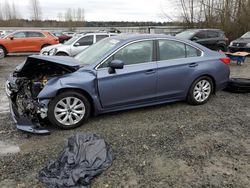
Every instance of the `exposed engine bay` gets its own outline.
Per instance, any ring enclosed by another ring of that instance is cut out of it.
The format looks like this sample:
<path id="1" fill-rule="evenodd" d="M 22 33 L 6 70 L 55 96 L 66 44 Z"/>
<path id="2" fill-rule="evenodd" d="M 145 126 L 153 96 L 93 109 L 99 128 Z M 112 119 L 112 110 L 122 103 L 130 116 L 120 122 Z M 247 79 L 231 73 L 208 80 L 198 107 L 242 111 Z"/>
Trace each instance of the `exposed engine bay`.
<path id="1" fill-rule="evenodd" d="M 22 117 L 26 117 L 37 125 L 38 124 L 40 125 L 41 120 L 47 118 L 47 106 L 43 106 L 40 102 L 38 98 L 39 93 L 43 90 L 49 80 L 55 77 L 59 77 L 65 74 L 71 73 L 77 70 L 76 67 L 73 67 L 47 61 L 44 61 L 40 59 L 31 58 L 17 68 L 15 72 L 11 75 L 8 81 L 6 88 L 6 92 L 11 100 L 12 101 L 12 105 L 16 110 L 15 116 Z"/>

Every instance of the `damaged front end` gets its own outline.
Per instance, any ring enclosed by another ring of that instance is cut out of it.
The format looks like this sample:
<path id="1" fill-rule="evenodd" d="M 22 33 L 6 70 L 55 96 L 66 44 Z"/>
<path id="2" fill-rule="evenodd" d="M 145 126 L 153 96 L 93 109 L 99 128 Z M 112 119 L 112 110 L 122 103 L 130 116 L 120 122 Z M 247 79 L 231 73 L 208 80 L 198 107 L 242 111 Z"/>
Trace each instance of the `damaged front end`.
<path id="1" fill-rule="evenodd" d="M 44 128 L 45 122 L 47 118 L 48 107 L 50 100 L 49 98 L 38 98 L 39 94 L 44 88 L 49 81 L 53 78 L 57 77 L 74 72 L 79 69 L 79 65 L 77 65 L 75 61 L 67 58 L 58 57 L 30 56 L 24 63 L 17 67 L 15 71 L 10 76 L 6 82 L 6 93 L 9 98 L 10 102 L 10 110 L 13 118 L 16 124 L 18 129 L 29 132 L 39 134 L 46 134 L 50 132 Z M 64 60 L 68 59 L 68 61 Z"/>

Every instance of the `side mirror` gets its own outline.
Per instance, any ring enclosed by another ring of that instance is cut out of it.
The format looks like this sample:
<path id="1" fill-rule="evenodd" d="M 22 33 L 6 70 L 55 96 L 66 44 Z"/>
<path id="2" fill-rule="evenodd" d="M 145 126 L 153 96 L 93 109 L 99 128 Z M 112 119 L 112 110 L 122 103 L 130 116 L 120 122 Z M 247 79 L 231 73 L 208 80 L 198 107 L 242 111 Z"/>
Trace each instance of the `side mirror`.
<path id="1" fill-rule="evenodd" d="M 120 60 L 114 60 L 110 62 L 109 65 L 109 72 L 110 74 L 114 74 L 116 71 L 114 70 L 119 69 L 123 69 L 124 67 L 124 62 Z"/>
<path id="2" fill-rule="evenodd" d="M 73 45 L 76 47 L 80 46 L 80 42 L 79 44 L 78 42 Z"/>
<path id="3" fill-rule="evenodd" d="M 190 40 L 195 41 L 199 40 L 199 38 L 198 37 L 194 37 Z"/>
<path id="4" fill-rule="evenodd" d="M 14 37 L 12 36 L 9 37 L 10 40 L 14 40 Z"/>

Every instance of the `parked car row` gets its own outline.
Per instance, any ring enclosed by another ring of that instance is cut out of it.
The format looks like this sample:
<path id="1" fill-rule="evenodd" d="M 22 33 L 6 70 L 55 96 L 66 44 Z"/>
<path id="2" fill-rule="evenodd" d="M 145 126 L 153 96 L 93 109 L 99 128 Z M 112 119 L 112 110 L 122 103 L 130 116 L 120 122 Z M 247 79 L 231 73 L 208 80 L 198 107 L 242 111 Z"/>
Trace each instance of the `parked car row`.
<path id="1" fill-rule="evenodd" d="M 177 37 L 189 40 L 191 40 L 200 44 L 204 46 L 213 50 L 222 51 L 227 51 L 227 48 L 229 40 L 225 35 L 225 34 L 222 30 L 216 29 L 191 29 L 193 30 L 188 30 L 178 34 L 175 36 Z"/>
<path id="2" fill-rule="evenodd" d="M 81 32 L 77 33 L 71 32 L 59 32 L 37 31 L 31 31 L 27 30 L 25 31 L 0 31 L 0 34 L 3 34 L 0 40 L 0 50 L 3 51 L 3 56 L 9 55 L 15 53 L 32 52 L 36 52 L 45 55 L 75 56 L 88 47 L 93 44 L 104 38 L 112 36 L 117 35 L 118 32 L 113 32 L 117 30 L 110 32 Z M 250 32 L 248 32 L 238 39 L 234 41 L 232 41 L 229 46 L 229 41 L 225 34 L 222 30 L 216 29 L 190 29 L 192 30 L 187 30 L 176 35 L 177 38 L 187 39 L 200 44 L 210 49 L 217 51 L 228 51 L 232 52 L 243 51 L 250 52 Z"/>
<path id="3" fill-rule="evenodd" d="M 65 44 L 60 44 L 48 46 L 42 49 L 40 53 L 42 55 L 51 55 L 70 56 L 74 56 L 78 54 L 91 45 L 107 37 L 113 36 L 117 35 L 113 33 L 87 33 L 82 35 L 77 35 L 72 38 L 64 43 Z"/>
<path id="4" fill-rule="evenodd" d="M 4 56 L 14 53 L 31 52 L 40 52 L 41 49 L 47 46 L 55 44 L 58 44 L 59 42 L 58 38 L 53 35 L 49 32 L 45 31 L 16 31 L 14 32 L 4 36 L 3 38 L 0 38 L 0 50 L 4 51 Z"/>
<path id="5" fill-rule="evenodd" d="M 232 52 L 236 52 L 240 51 L 249 52 L 250 54 L 250 32 L 245 33 L 244 35 L 237 39 L 231 42 L 229 46 L 229 51 Z"/>
<path id="6" fill-rule="evenodd" d="M 190 29 L 192 30 L 187 30 L 180 33 L 175 36 L 177 37 L 193 41 L 213 50 L 222 51 L 226 52 L 227 51 L 234 53 L 235 52 L 241 51 L 246 52 L 250 52 L 250 32 L 245 33 L 244 35 L 237 39 L 233 41 L 229 44 L 229 40 L 225 35 L 225 34 L 222 30 L 216 29 Z"/>

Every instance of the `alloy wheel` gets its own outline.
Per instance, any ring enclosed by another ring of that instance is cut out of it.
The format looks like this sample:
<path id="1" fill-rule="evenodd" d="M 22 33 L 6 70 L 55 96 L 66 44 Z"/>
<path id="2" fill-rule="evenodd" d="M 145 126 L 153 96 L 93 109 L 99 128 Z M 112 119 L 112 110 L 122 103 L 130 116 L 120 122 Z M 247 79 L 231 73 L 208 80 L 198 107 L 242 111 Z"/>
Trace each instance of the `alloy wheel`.
<path id="1" fill-rule="evenodd" d="M 84 118 L 86 110 L 85 107 L 85 105 L 82 100 L 81 100 L 76 97 L 66 97 L 57 102 L 54 109 L 54 115 L 57 121 L 64 125 L 70 126 L 78 123 Z"/>
<path id="2" fill-rule="evenodd" d="M 212 89 L 212 87 L 209 81 L 207 80 L 200 80 L 195 86 L 193 92 L 194 99 L 198 102 L 202 103 L 202 102 L 206 101 L 209 97 L 211 93 Z"/>

